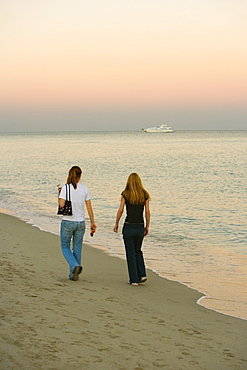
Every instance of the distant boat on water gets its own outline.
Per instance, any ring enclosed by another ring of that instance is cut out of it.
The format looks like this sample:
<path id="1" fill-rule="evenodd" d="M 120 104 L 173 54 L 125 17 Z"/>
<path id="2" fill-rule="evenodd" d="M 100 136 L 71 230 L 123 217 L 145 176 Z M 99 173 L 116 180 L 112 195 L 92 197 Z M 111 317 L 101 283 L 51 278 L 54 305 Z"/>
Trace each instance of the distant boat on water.
<path id="1" fill-rule="evenodd" d="M 148 133 L 171 133 L 175 131 L 173 130 L 172 129 L 172 128 L 166 125 L 162 124 L 163 125 L 158 125 L 153 127 L 147 128 L 144 129 L 144 127 L 142 130 Z"/>

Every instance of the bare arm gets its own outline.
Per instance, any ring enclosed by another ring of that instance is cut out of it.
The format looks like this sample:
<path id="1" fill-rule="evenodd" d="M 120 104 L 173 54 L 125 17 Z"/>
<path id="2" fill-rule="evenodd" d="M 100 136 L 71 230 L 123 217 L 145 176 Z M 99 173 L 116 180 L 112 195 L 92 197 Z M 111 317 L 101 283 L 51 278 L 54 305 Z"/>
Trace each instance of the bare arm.
<path id="1" fill-rule="evenodd" d="M 59 198 L 59 205 L 62 207 L 66 206 L 65 205 L 65 200 L 61 198 Z"/>
<path id="2" fill-rule="evenodd" d="M 59 198 L 61 190 L 62 189 L 58 190 L 58 202 L 61 207 L 64 207 L 65 205 L 65 199 Z"/>
<path id="3" fill-rule="evenodd" d="M 62 188 L 60 186 L 58 189 L 58 202 L 61 207 L 64 207 L 65 204 L 65 200 L 61 198 L 59 198 Z"/>
<path id="4" fill-rule="evenodd" d="M 116 220 L 115 225 L 113 230 L 117 233 L 118 229 L 118 225 L 124 210 L 125 200 L 122 196 L 119 208 L 116 216 Z"/>
<path id="5" fill-rule="evenodd" d="M 150 222 L 150 213 L 149 200 L 147 200 L 145 204 L 145 215 L 146 223 L 144 231 L 144 236 L 148 235 Z"/>
<path id="6" fill-rule="evenodd" d="M 96 225 L 94 219 L 94 215 L 92 207 L 91 200 L 88 200 L 84 203 L 86 203 L 87 210 L 90 220 L 91 225 L 91 229 L 96 230 Z"/>

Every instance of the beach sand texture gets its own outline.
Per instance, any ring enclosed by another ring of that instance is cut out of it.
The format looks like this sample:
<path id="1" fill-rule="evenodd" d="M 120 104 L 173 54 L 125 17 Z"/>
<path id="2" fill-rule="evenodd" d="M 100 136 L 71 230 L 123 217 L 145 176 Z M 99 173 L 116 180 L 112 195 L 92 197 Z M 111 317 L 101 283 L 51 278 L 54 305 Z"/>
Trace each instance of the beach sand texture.
<path id="1" fill-rule="evenodd" d="M 83 263 L 84 269 L 77 282 L 67 280 L 68 268 L 60 249 L 58 236 L 42 231 L 12 216 L 0 213 L 1 277 L 1 325 L 0 370 L 15 369 L 22 370 L 47 369 L 127 369 L 203 369 L 208 370 L 247 369 L 247 321 L 223 315 L 200 306 L 196 302 L 203 294 L 177 283 L 160 277 L 148 270 L 148 281 L 141 286 L 136 287 L 128 285 L 126 262 L 119 258 L 110 256 L 102 251 L 85 244 L 83 252 Z"/>

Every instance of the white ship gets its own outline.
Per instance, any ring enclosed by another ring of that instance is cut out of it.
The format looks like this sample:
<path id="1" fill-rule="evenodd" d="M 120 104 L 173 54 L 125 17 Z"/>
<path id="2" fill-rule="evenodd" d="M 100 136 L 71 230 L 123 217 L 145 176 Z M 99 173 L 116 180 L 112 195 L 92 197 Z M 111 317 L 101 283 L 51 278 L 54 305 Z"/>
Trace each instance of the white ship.
<path id="1" fill-rule="evenodd" d="M 148 133 L 170 133 L 174 132 L 171 127 L 170 127 L 166 125 L 157 125 L 159 126 L 149 127 L 151 128 L 141 129 Z"/>

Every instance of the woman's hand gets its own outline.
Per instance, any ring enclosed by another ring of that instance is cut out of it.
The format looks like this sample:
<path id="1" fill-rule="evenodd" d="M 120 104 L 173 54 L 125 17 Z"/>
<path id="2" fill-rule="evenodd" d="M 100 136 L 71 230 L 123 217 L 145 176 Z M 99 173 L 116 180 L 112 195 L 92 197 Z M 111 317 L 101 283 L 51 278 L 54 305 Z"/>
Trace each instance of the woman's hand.
<path id="1" fill-rule="evenodd" d="M 144 229 L 144 236 L 147 236 L 149 231 L 149 229 L 150 228 L 146 227 Z"/>
<path id="2" fill-rule="evenodd" d="M 91 230 L 94 230 L 95 233 L 97 227 L 95 223 L 91 223 Z"/>
<path id="3" fill-rule="evenodd" d="M 118 225 L 115 225 L 113 229 L 113 230 L 116 234 L 118 231 Z"/>

